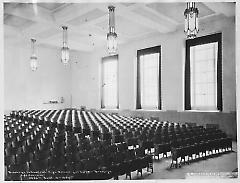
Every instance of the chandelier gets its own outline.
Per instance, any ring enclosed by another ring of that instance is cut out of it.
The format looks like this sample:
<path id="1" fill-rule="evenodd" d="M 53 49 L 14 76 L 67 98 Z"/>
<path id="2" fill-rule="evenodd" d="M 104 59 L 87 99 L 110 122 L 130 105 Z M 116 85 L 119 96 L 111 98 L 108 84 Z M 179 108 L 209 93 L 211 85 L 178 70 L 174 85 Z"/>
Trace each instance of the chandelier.
<path id="1" fill-rule="evenodd" d="M 115 54 L 117 50 L 117 34 L 115 32 L 115 22 L 114 11 L 115 7 L 114 6 L 110 6 L 108 7 L 109 11 L 109 33 L 107 33 L 107 47 L 109 54 Z"/>
<path id="2" fill-rule="evenodd" d="M 195 2 L 188 2 L 187 5 L 187 7 L 184 12 L 185 20 L 185 28 L 184 32 L 186 33 L 187 37 L 187 38 L 191 39 L 195 38 L 198 32 L 199 32 L 198 23 L 198 16 L 199 12 L 197 8 L 196 7 Z"/>
<path id="3" fill-rule="evenodd" d="M 64 65 L 67 65 L 69 61 L 69 49 L 67 43 L 67 26 L 62 26 L 63 30 L 63 46 L 61 50 L 61 60 Z"/>
<path id="4" fill-rule="evenodd" d="M 30 66 L 32 71 L 36 71 L 38 67 L 38 63 L 37 58 L 35 51 L 35 45 L 36 39 L 33 39 L 32 37 L 31 42 L 31 49 L 32 53 L 30 59 Z"/>

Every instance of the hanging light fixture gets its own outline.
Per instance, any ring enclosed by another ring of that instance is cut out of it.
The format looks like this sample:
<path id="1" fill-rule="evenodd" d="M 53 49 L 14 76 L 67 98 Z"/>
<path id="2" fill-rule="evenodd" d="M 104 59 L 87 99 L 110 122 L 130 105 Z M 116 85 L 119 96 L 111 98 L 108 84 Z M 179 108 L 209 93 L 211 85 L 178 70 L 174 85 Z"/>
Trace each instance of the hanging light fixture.
<path id="1" fill-rule="evenodd" d="M 198 16 L 199 12 L 197 8 L 196 9 L 196 5 L 195 2 L 188 2 L 187 5 L 187 7 L 184 12 L 185 20 L 185 28 L 184 32 L 186 33 L 187 37 L 187 38 L 191 39 L 195 38 L 198 32 L 199 32 L 198 23 Z"/>
<path id="2" fill-rule="evenodd" d="M 109 33 L 107 33 L 107 47 L 109 54 L 115 54 L 117 50 L 117 34 L 115 32 L 115 22 L 114 11 L 115 7 L 113 6 L 108 6 L 109 12 Z"/>
<path id="3" fill-rule="evenodd" d="M 63 46 L 61 50 L 61 60 L 64 65 L 67 65 L 69 61 L 69 49 L 67 43 L 67 26 L 62 26 L 63 30 Z"/>
<path id="4" fill-rule="evenodd" d="M 31 49 L 32 53 L 30 59 L 30 66 L 32 71 L 36 71 L 38 67 L 38 63 L 37 58 L 35 51 L 35 45 L 36 39 L 33 39 L 32 37 L 31 42 Z"/>

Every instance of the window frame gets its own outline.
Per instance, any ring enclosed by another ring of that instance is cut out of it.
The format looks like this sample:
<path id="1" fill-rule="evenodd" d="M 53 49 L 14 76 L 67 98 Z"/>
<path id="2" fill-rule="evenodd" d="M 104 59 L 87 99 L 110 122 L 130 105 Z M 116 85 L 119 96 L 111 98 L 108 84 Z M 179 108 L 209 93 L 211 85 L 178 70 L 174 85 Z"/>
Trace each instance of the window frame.
<path id="1" fill-rule="evenodd" d="M 114 55 L 109 55 L 111 56 L 102 57 L 101 62 L 101 86 L 100 84 L 101 90 L 101 109 L 119 109 L 119 58 L 118 54 Z M 117 71 L 116 75 L 117 87 L 117 103 L 116 107 L 110 106 L 105 106 L 104 101 L 104 93 L 103 89 L 104 85 L 103 87 L 104 77 L 104 71 L 103 62 L 107 62 L 111 60 L 114 60 L 112 59 L 116 60 L 117 64 Z"/>
<path id="2" fill-rule="evenodd" d="M 159 45 L 160 46 L 156 46 L 143 49 L 139 50 L 137 50 L 137 87 L 136 104 L 136 109 L 151 110 L 161 110 L 162 108 L 161 103 L 162 105 L 161 96 L 161 61 L 161 46 Z M 159 66 L 158 71 L 158 107 L 156 108 L 150 107 L 152 108 L 142 108 L 141 99 L 141 86 L 140 69 L 140 58 L 142 55 L 153 54 L 155 53 L 159 53 L 158 66 Z"/>
<path id="3" fill-rule="evenodd" d="M 216 95 L 217 99 L 217 106 L 216 106 L 218 111 L 222 111 L 223 107 L 222 94 L 222 33 L 216 33 L 214 34 L 208 35 L 192 39 L 187 39 L 186 42 L 186 47 L 185 74 L 185 104 L 184 106 L 185 110 L 192 110 L 191 103 L 191 70 L 190 65 L 191 67 L 190 58 L 190 48 L 193 46 L 212 43 L 217 42 L 218 44 L 217 63 L 217 76 L 216 81 L 217 87 L 217 91 Z M 203 109 L 207 111 L 209 110 L 207 109 Z"/>

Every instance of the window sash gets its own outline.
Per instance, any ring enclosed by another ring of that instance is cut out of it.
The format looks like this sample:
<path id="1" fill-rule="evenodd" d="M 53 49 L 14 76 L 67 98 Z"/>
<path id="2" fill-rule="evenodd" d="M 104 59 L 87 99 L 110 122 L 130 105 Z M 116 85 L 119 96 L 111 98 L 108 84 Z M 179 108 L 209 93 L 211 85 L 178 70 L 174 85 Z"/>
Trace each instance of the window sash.
<path id="1" fill-rule="evenodd" d="M 191 103 L 192 109 L 197 110 L 201 110 L 205 109 L 212 110 L 217 110 L 217 80 L 216 82 L 217 74 L 217 59 L 218 45 L 219 44 L 216 42 L 205 44 L 193 46 L 190 49 L 190 57 L 191 79 Z"/>
<path id="2" fill-rule="evenodd" d="M 158 109 L 158 90 L 159 86 L 158 77 L 159 73 L 158 67 L 159 57 L 159 53 L 156 53 L 152 54 L 142 55 L 140 58 L 140 70 L 141 94 L 141 104 L 142 108 L 149 108 Z"/>
<path id="3" fill-rule="evenodd" d="M 161 66 L 160 55 L 160 51 L 161 47 L 160 46 L 156 46 L 156 47 L 147 48 L 142 50 L 138 50 L 137 53 L 137 97 L 136 108 L 139 109 L 161 109 L 161 74 L 160 70 Z M 152 91 L 148 89 L 150 87 L 154 89 Z M 151 61 L 151 59 L 156 59 L 156 61 Z M 155 82 L 151 81 L 155 80 Z"/>
<path id="4" fill-rule="evenodd" d="M 215 72 L 216 78 L 215 76 L 216 90 L 216 95 L 215 93 L 216 99 L 216 105 L 215 109 L 222 111 L 222 35 L 221 33 L 217 33 L 215 34 L 209 35 L 192 39 L 190 39 L 186 40 L 186 52 L 185 73 L 185 110 L 190 110 L 196 108 L 192 106 L 192 101 L 193 99 L 191 95 L 192 82 L 191 80 L 192 74 L 191 76 L 190 51 L 191 47 L 193 47 L 197 45 L 202 45 L 215 42 L 217 43 L 216 47 L 217 47 L 215 64 L 214 68 L 216 69 Z M 212 110 L 212 107 L 204 107 L 200 107 L 196 105 L 198 109 L 205 110 Z M 203 60 L 203 59 L 199 59 L 199 63 L 205 60 Z M 205 72 L 211 72 L 211 70 L 209 70 Z M 201 51 L 201 49 L 198 50 Z M 201 53 L 198 54 L 201 55 Z"/>

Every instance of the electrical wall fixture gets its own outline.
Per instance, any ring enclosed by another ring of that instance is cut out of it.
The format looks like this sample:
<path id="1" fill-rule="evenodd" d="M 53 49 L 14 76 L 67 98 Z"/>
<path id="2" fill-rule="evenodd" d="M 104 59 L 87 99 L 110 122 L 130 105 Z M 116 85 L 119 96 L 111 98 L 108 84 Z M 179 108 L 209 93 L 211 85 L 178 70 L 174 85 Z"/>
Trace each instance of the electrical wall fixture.
<path id="1" fill-rule="evenodd" d="M 111 55 L 116 53 L 117 51 L 117 34 L 115 32 L 115 17 L 114 13 L 115 7 L 113 6 L 108 6 L 109 12 L 109 32 L 107 34 L 107 45 L 108 53 L 111 54 Z"/>
<path id="2" fill-rule="evenodd" d="M 192 39 L 196 37 L 197 33 L 199 32 L 198 23 L 198 18 L 199 12 L 197 7 L 196 9 L 196 3 L 194 2 L 188 2 L 187 5 L 187 7 L 184 12 L 185 20 L 185 29 L 184 31 L 187 36 L 188 39 Z"/>
<path id="3" fill-rule="evenodd" d="M 36 71 L 38 67 L 38 63 L 36 53 L 35 47 L 36 39 L 32 38 L 31 39 L 31 50 L 32 54 L 31 52 L 30 62 L 30 66 L 32 71 Z"/>
<path id="4" fill-rule="evenodd" d="M 69 48 L 67 42 L 67 26 L 62 26 L 63 32 L 63 46 L 61 50 L 61 60 L 64 65 L 67 65 L 69 61 Z"/>

